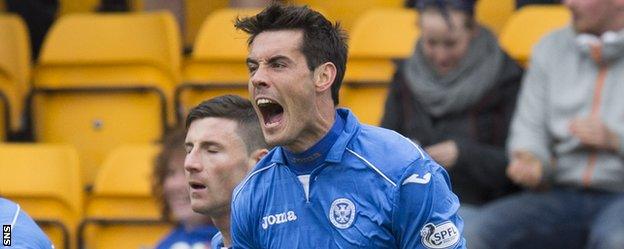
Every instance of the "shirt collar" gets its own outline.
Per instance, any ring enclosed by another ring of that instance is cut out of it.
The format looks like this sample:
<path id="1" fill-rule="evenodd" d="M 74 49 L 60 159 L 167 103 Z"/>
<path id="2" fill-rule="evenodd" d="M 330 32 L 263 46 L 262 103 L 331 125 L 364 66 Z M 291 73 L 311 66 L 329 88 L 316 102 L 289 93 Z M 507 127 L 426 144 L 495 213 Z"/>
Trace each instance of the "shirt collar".
<path id="1" fill-rule="evenodd" d="M 337 108 L 336 113 L 336 117 L 344 119 L 344 126 L 341 133 L 333 144 L 326 157 L 324 162 L 337 163 L 341 162 L 344 152 L 351 139 L 359 132 L 360 123 L 350 110 L 345 108 Z M 276 163 L 284 165 L 286 162 L 283 151 L 284 148 L 281 146 L 277 146 L 270 161 L 272 163 Z"/>

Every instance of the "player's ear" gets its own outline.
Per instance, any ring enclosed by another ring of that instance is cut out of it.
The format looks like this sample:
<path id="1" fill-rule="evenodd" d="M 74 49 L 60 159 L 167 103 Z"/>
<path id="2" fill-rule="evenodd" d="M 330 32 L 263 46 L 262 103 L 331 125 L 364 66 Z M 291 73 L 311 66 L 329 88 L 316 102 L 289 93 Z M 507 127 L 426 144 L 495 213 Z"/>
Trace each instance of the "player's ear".
<path id="1" fill-rule="evenodd" d="M 325 63 L 320 65 L 314 70 L 314 79 L 315 87 L 317 92 L 322 92 L 330 88 L 336 76 L 337 70 L 334 64 L 330 62 Z"/>
<path id="2" fill-rule="evenodd" d="M 263 148 L 264 149 L 258 149 L 254 151 L 250 154 L 249 160 L 248 167 L 249 170 L 253 169 L 253 168 L 257 163 L 259 161 L 267 154 L 268 154 L 268 150 Z"/>

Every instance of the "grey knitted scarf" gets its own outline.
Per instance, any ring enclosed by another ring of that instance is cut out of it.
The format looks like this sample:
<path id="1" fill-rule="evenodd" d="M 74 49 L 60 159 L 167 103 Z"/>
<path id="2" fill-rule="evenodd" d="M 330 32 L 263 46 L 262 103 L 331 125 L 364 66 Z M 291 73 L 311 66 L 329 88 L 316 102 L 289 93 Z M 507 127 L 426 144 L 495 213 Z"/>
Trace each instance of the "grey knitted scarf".
<path id="1" fill-rule="evenodd" d="M 408 85 L 417 101 L 434 117 L 439 117 L 449 113 L 460 112 L 471 106 L 481 99 L 485 93 L 494 86 L 502 67 L 504 56 L 493 34 L 485 28 L 479 27 L 478 33 L 471 41 L 466 55 L 462 58 L 457 67 L 445 75 L 438 75 L 423 54 L 422 41 L 418 41 L 416 51 L 412 57 L 408 59 L 403 73 Z"/>

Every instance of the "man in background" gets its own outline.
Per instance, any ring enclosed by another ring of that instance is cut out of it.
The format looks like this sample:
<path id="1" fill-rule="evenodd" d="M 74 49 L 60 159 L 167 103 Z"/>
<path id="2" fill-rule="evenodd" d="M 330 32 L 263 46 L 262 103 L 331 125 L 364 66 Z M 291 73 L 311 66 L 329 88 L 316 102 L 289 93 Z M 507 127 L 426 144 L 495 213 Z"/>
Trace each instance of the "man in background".
<path id="1" fill-rule="evenodd" d="M 233 190 L 260 158 L 268 152 L 259 125 L 258 119 L 249 100 L 233 95 L 224 95 L 203 102 L 191 110 L 186 119 L 187 133 L 185 143 L 186 152 L 185 167 L 187 180 L 190 187 L 191 205 L 194 211 L 210 216 L 214 224 L 220 231 L 212 240 L 212 248 L 231 247 L 230 224 L 230 210 L 231 198 Z"/>
<path id="2" fill-rule="evenodd" d="M 529 68 L 523 82 L 515 115 L 513 119 L 508 146 L 511 161 L 506 173 L 514 182 L 527 188 L 525 193 L 499 200 L 486 208 L 474 238 L 468 238 L 473 248 L 624 248 L 624 216 L 620 214 L 624 208 L 624 105 L 622 95 L 624 91 L 624 0 L 565 0 L 564 4 L 572 11 L 572 25 L 547 35 L 535 46 Z"/>

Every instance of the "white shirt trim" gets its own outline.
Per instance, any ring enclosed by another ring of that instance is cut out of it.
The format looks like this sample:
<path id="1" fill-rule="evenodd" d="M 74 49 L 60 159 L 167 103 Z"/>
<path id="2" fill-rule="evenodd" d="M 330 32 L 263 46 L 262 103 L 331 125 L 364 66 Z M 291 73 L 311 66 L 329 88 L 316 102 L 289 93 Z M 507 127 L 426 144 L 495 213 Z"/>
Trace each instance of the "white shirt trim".
<path id="1" fill-rule="evenodd" d="M 370 167 L 392 185 L 397 188 L 397 184 L 392 181 L 375 166 L 363 157 L 357 153 L 352 150 L 348 148 L 347 147 L 347 151 L 351 153 L 367 164 Z"/>
<path id="2" fill-rule="evenodd" d="M 309 200 L 309 192 L 310 180 L 310 176 L 309 174 L 307 175 L 301 175 L 297 176 L 297 177 L 303 186 L 303 189 L 305 194 L 306 200 Z"/>
<path id="3" fill-rule="evenodd" d="M 415 147 L 418 151 L 421 156 L 422 159 L 426 158 L 425 157 L 424 153 L 422 151 L 420 146 L 418 145 L 412 140 L 400 134 L 395 131 L 392 131 L 402 137 Z"/>
<path id="4" fill-rule="evenodd" d="M 11 223 L 11 229 L 14 229 L 14 227 L 16 223 L 17 218 L 20 212 L 21 208 L 18 203 L 17 205 L 16 203 L 17 208 Z"/>
<path id="5" fill-rule="evenodd" d="M 232 200 L 232 202 L 234 202 L 239 194 L 245 186 L 250 179 L 255 175 L 272 167 L 276 165 L 276 163 L 273 163 L 263 168 L 257 170 L 253 172 L 246 178 L 244 180 L 241 184 L 241 186 L 238 190 L 238 191 L 234 193 Z"/>

